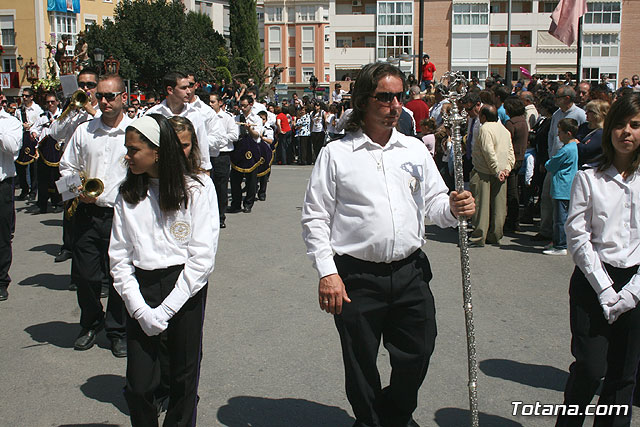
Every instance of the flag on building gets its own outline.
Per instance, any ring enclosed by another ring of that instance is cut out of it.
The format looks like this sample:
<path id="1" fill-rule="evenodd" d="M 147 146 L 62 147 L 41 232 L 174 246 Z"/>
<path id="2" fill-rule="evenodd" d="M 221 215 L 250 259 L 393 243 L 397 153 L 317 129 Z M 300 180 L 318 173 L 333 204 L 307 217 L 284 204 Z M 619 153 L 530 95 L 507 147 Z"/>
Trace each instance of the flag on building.
<path id="1" fill-rule="evenodd" d="M 579 18 L 583 16 L 587 11 L 587 4 L 586 0 L 560 0 L 557 6 L 551 15 L 552 22 L 548 31 L 553 36 L 568 46 L 570 46 L 578 39 L 578 26 Z"/>

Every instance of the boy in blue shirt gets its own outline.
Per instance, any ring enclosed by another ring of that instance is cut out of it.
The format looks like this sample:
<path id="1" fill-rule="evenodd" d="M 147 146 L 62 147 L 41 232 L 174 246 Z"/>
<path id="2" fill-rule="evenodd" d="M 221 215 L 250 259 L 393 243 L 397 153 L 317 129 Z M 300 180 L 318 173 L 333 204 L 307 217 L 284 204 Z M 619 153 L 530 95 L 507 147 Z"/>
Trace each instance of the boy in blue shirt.
<path id="1" fill-rule="evenodd" d="M 547 172 L 552 174 L 551 189 L 550 195 L 553 200 L 554 211 L 553 224 L 553 236 L 552 243 L 542 252 L 547 255 L 567 255 L 567 249 L 566 236 L 564 228 L 567 217 L 572 183 L 578 169 L 578 158 L 577 141 L 574 136 L 576 135 L 578 128 L 578 123 L 575 119 L 566 118 L 558 121 L 558 136 L 563 145 L 554 156 L 549 159 L 545 165 Z"/>

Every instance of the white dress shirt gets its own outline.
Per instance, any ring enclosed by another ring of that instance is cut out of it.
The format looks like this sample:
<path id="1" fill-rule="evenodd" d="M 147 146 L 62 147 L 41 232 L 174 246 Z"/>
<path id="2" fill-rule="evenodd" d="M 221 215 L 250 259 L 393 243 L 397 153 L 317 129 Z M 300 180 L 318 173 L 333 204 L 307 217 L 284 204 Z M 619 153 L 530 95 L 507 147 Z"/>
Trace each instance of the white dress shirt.
<path id="1" fill-rule="evenodd" d="M 625 181 L 614 166 L 608 169 L 599 173 L 595 168 L 577 172 L 573 182 L 568 217 L 565 226 L 568 249 L 575 263 L 582 271 L 595 291 L 598 293 L 613 284 L 602 264 L 606 263 L 618 268 L 627 268 L 640 264 L 640 172 L 636 172 Z M 626 288 L 640 300 L 640 276 L 636 273 Z"/>
<path id="2" fill-rule="evenodd" d="M 30 129 L 31 133 L 36 135 L 36 139 L 39 141 L 46 136 L 50 134 L 50 127 L 60 115 L 62 111 L 58 108 L 53 114 L 47 110 L 38 118 Z"/>
<path id="3" fill-rule="evenodd" d="M 201 184 L 191 180 L 187 181 L 190 192 L 187 208 L 182 204 L 179 210 L 168 213 L 162 211 L 159 206 L 159 179 L 150 179 L 147 196 L 136 205 L 126 203 L 120 194 L 116 200 L 109 249 L 110 265 L 116 291 L 120 294 L 130 315 L 147 304 L 142 296 L 135 274 L 135 267 L 145 270 L 154 270 L 184 264 L 184 268 L 177 280 L 174 288 L 163 302 L 176 314 L 187 300 L 204 287 L 213 270 L 219 232 L 219 222 L 217 216 L 213 222 L 211 212 L 217 212 L 217 198 L 209 177 L 200 175 Z"/>
<path id="4" fill-rule="evenodd" d="M 260 135 L 262 135 L 264 128 L 263 121 L 262 123 L 262 118 L 252 111 L 246 119 L 246 123 L 253 124 L 252 129 L 258 133 L 258 137 L 254 139 L 256 143 L 261 141 Z M 235 121 L 239 123 L 241 115 L 235 116 Z M 238 133 L 240 133 L 240 129 L 242 125 L 237 125 Z"/>
<path id="5" fill-rule="evenodd" d="M 49 129 L 49 135 L 57 141 L 62 147 L 66 147 L 67 143 L 78 127 L 80 125 L 90 120 L 101 118 L 102 113 L 97 104 L 93 107 L 97 110 L 95 116 L 92 116 L 83 109 L 70 112 L 63 120 L 55 120 L 51 125 Z"/>
<path id="6" fill-rule="evenodd" d="M 361 131 L 347 134 L 343 139 L 332 142 L 321 150 L 310 178 L 305 197 L 302 216 L 303 237 L 307 247 L 307 253 L 321 277 L 337 272 L 333 257 L 334 253 L 346 254 L 365 261 L 388 263 L 406 258 L 425 243 L 424 233 L 425 217 L 442 227 L 456 226 L 457 220 L 450 211 L 448 191 L 429 152 L 420 140 L 400 134 L 394 129 L 387 144 L 383 147 L 373 141 Z"/>
<path id="7" fill-rule="evenodd" d="M 163 100 L 162 102 L 148 109 L 145 113 L 145 115 L 154 114 L 160 114 L 167 118 L 171 118 L 175 115 L 185 117 L 191 121 L 195 129 L 201 156 L 201 167 L 206 170 L 210 170 L 212 168 L 210 160 L 209 147 L 209 138 L 208 129 L 206 125 L 206 117 L 201 114 L 197 109 L 189 107 L 189 104 L 184 104 L 184 107 L 180 113 L 174 114 L 167 105 L 166 100 Z M 211 131 L 215 128 L 211 127 Z M 211 139 L 214 139 L 213 134 Z"/>
<path id="8" fill-rule="evenodd" d="M 60 172 L 62 176 L 83 172 L 87 178 L 100 178 L 104 185 L 104 192 L 97 198 L 96 205 L 103 207 L 113 207 L 119 190 L 119 186 L 126 176 L 127 170 L 127 165 L 124 158 L 126 154 L 125 139 L 126 127 L 133 121 L 124 115 L 118 126 L 114 128 L 105 125 L 101 119 L 92 120 L 82 124 L 76 129 L 67 146 L 60 161 Z"/>
<path id="9" fill-rule="evenodd" d="M 24 110 L 26 114 L 26 120 L 22 116 L 23 107 L 16 109 L 16 117 L 23 122 L 27 122 L 31 125 L 33 125 L 43 112 L 42 108 L 38 104 L 33 102 L 31 106 L 29 107 L 24 106 Z"/>
<path id="10" fill-rule="evenodd" d="M 229 152 L 233 151 L 234 147 L 234 142 L 238 140 L 239 135 L 239 131 L 234 118 L 232 115 L 221 109 L 216 114 L 220 121 L 223 129 L 223 133 L 224 143 L 220 148 L 219 152 Z"/>
<path id="11" fill-rule="evenodd" d="M 17 159 L 22 143 L 23 129 L 22 125 L 18 119 L 4 110 L 0 110 L 0 182 L 15 176 L 15 160 Z"/>
<path id="12" fill-rule="evenodd" d="M 224 129 L 221 122 L 212 107 L 206 104 L 197 96 L 195 101 L 189 104 L 189 107 L 198 110 L 205 118 L 205 124 L 207 128 L 207 132 L 209 144 L 209 157 L 217 157 L 222 147 L 226 146 L 226 140 L 224 136 Z"/>

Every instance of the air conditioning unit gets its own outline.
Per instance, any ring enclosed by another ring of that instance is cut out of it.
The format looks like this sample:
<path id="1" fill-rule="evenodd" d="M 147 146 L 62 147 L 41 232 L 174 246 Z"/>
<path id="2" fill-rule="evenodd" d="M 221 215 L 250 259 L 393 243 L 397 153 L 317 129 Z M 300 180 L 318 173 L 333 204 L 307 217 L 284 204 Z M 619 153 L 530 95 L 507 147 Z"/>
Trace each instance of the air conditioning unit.
<path id="1" fill-rule="evenodd" d="M 362 1 L 360 0 L 353 0 L 352 2 L 352 6 L 357 7 L 362 6 Z"/>

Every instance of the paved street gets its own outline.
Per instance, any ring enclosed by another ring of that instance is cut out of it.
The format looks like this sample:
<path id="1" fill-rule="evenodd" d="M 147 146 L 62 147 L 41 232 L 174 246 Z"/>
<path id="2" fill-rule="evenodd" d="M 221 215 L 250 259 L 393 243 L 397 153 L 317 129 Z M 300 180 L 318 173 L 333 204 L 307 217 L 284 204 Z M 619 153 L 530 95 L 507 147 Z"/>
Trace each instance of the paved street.
<path id="1" fill-rule="evenodd" d="M 300 212 L 310 167 L 273 167 L 267 202 L 257 202 L 252 213 L 228 215 L 228 229 L 222 230 L 215 270 L 211 277 L 206 318 L 198 421 L 201 426 L 350 426 L 354 420 L 345 394 L 339 340 L 332 318 L 317 307 L 317 276 L 305 254 L 305 247 L 301 239 Z M 0 381 L 4 393 L 0 402 L 0 426 L 128 425 L 127 405 L 122 397 L 126 360 L 113 358 L 103 332 L 97 346 L 85 352 L 73 351 L 73 342 L 79 331 L 79 313 L 75 293 L 68 291 L 70 261 L 57 265 L 52 261 L 61 240 L 61 214 L 34 215 L 32 205 L 19 201 L 9 300 L 0 304 Z M 528 227 L 515 238 L 505 238 L 502 246 L 470 250 L 477 349 L 480 368 L 478 389 L 481 427 L 553 426 L 552 417 L 512 417 L 512 401 L 560 403 L 570 361 L 567 284 L 573 267 L 570 257 L 546 257 L 528 241 L 533 229 Z M 431 285 L 437 305 L 438 339 L 426 379 L 421 391 L 415 419 L 422 426 L 459 427 L 467 425 L 468 409 L 466 350 L 457 232 L 429 227 L 429 241 L 425 247 L 435 275 Z M 380 356 L 384 384 L 388 378 L 388 356 L 383 347 Z"/>

